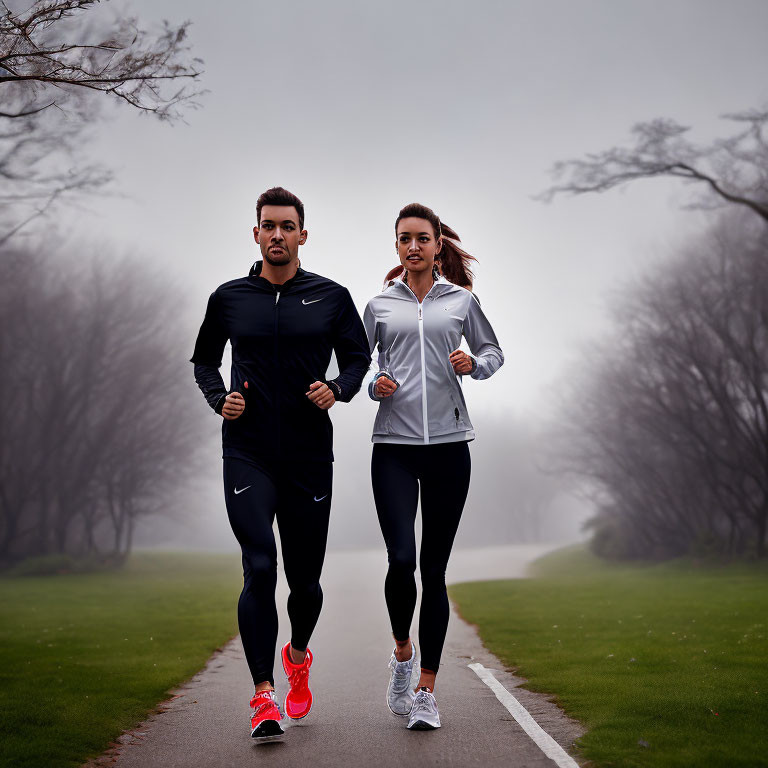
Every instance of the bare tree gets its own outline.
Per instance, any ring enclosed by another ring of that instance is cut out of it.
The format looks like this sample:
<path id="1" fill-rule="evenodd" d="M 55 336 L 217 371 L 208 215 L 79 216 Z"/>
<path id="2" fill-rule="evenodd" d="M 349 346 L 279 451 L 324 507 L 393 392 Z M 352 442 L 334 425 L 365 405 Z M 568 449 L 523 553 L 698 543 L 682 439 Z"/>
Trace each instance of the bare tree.
<path id="1" fill-rule="evenodd" d="M 27 556 L 63 553 L 75 556 L 106 555 L 119 560 L 130 550 L 136 523 L 144 515 L 181 513 L 190 498 L 200 445 L 195 435 L 201 416 L 194 387 L 178 385 L 186 380 L 186 340 L 178 323 L 179 300 L 165 276 L 152 274 L 136 260 L 105 264 L 88 258 L 77 267 L 65 256 L 56 272 L 46 268 L 45 260 L 32 249 L 6 255 L 0 262 L 4 273 L 14 272 L 14 280 L 0 283 L 3 331 L 0 347 L 0 496 L 0 561 L 9 563 Z M 167 401 L 162 394 L 173 389 L 173 397 Z"/>
<path id="2" fill-rule="evenodd" d="M 0 246 L 36 218 L 47 212 L 58 200 L 92 192 L 111 180 L 111 172 L 82 160 L 88 146 L 88 131 L 98 114 L 100 104 L 94 100 L 98 93 L 165 121 L 179 120 L 184 107 L 196 106 L 194 99 L 200 92 L 195 83 L 201 72 L 199 59 L 190 58 L 187 37 L 189 21 L 175 27 L 166 22 L 155 35 L 140 28 L 136 18 L 112 19 L 95 12 L 100 0 L 38 0 L 25 10 L 13 12 L 6 2 L 0 2 L 0 179 L 4 180 L 0 201 L 6 212 L 0 232 Z"/>
<path id="3" fill-rule="evenodd" d="M 678 259 L 629 289 L 615 315 L 617 330 L 614 338 L 592 351 L 590 372 L 576 382 L 565 419 L 564 452 L 569 468 L 586 480 L 600 511 L 593 523 L 596 548 L 615 555 L 665 557 L 707 547 L 736 554 L 751 551 L 765 557 L 768 516 L 768 261 L 768 236 L 763 226 L 750 226 L 744 216 L 730 215 Z"/>
<path id="4" fill-rule="evenodd" d="M 658 119 L 637 124 L 631 129 L 636 143 L 630 147 L 616 147 L 578 159 L 559 161 L 552 170 L 554 178 L 564 180 L 550 188 L 538 197 L 547 202 L 559 193 L 580 194 L 605 191 L 638 179 L 656 177 L 678 178 L 705 187 L 706 191 L 692 204 L 698 208 L 729 204 L 743 206 L 768 222 L 768 140 L 765 135 L 768 124 L 768 108 L 725 115 L 727 119 L 737 124 L 738 130 L 730 136 L 700 147 L 688 138 L 690 128 L 668 119 Z"/>

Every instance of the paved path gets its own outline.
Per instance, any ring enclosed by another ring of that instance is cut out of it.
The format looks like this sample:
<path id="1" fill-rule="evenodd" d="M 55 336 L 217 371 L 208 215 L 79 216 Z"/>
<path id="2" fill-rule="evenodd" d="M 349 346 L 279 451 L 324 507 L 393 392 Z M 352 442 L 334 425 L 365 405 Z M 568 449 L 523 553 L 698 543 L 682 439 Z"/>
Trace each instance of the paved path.
<path id="1" fill-rule="evenodd" d="M 329 552 L 323 578 L 325 605 L 311 645 L 315 658 L 311 679 L 316 703 L 307 720 L 288 724 L 282 742 L 255 745 L 248 735 L 248 701 L 253 688 L 238 637 L 212 658 L 205 669 L 184 686 L 165 708 L 133 733 L 124 735 L 122 747 L 97 761 L 101 765 L 115 765 L 119 768 L 218 768 L 268 765 L 272 768 L 349 766 L 379 768 L 414 766 L 513 766 L 517 768 L 554 766 L 467 665 L 476 661 L 494 670 L 499 680 L 521 701 L 538 723 L 566 749 L 580 733 L 579 726 L 568 720 L 546 697 L 514 688 L 522 681 L 503 671 L 501 664 L 482 647 L 474 631 L 453 613 L 438 681 L 437 695 L 443 727 L 433 732 L 407 732 L 404 719 L 390 715 L 384 702 L 391 645 L 382 588 L 386 565 L 384 552 L 370 552 Z M 454 552 L 448 576 L 450 581 L 518 575 L 541 548 L 509 547 Z M 284 695 L 286 684 L 281 671 L 276 668 L 278 695 Z M 282 610 L 280 644 L 287 635 L 287 617 Z M 282 577 L 278 598 L 284 607 L 285 589 Z"/>

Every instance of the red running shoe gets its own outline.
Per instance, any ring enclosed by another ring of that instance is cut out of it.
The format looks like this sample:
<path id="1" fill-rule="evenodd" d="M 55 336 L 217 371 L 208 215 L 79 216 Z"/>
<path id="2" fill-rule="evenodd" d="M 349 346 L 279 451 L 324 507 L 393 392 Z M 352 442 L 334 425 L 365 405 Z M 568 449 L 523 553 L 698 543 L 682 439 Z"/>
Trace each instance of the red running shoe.
<path id="1" fill-rule="evenodd" d="M 307 648 L 305 660 L 302 664 L 294 664 L 289 657 L 290 642 L 282 648 L 281 655 L 283 668 L 289 680 L 290 689 L 286 695 L 284 707 L 289 718 L 297 720 L 306 717 L 309 713 L 312 706 L 313 698 L 308 685 L 309 672 L 313 659 L 311 651 Z"/>
<path id="2" fill-rule="evenodd" d="M 255 693 L 250 702 L 250 706 L 254 711 L 251 717 L 251 737 L 260 741 L 272 741 L 280 738 L 285 734 L 279 723 L 282 716 L 274 696 L 274 692 L 268 690 Z"/>

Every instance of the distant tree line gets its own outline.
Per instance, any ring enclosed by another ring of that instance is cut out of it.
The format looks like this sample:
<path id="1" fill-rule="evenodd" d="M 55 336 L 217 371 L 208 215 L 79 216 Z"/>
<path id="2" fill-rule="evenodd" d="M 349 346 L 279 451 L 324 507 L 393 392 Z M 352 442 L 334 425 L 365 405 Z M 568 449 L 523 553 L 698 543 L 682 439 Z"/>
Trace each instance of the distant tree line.
<path id="1" fill-rule="evenodd" d="M 546 459 L 547 435 L 538 430 L 532 422 L 506 414 L 503 420 L 490 421 L 481 428 L 481 438 L 472 446 L 473 484 L 470 494 L 471 512 L 467 513 L 459 529 L 457 541 L 470 546 L 517 543 L 535 543 L 556 540 L 567 535 L 560 532 L 564 527 L 557 516 L 557 504 L 568 491 L 563 479 L 545 471 Z"/>
<path id="2" fill-rule="evenodd" d="M 765 554 L 768 513 L 768 229 L 746 223 L 742 217 L 729 217 L 673 261 L 627 290 L 622 303 L 614 312 L 615 332 L 611 339 L 590 349 L 587 373 L 578 378 L 568 399 L 564 448 L 568 468 L 589 481 L 599 511 L 590 523 L 595 551 L 606 556 L 663 558 L 689 553 Z"/>
<path id="3" fill-rule="evenodd" d="M 598 509 L 590 524 L 593 548 L 601 555 L 623 558 L 664 558 L 689 553 L 765 556 L 768 519 L 768 203 L 768 110 L 757 110 L 729 116 L 743 127 L 739 133 L 705 147 L 697 147 L 684 136 L 689 129 L 663 119 L 635 126 L 636 145 L 630 149 L 616 148 L 578 160 L 559 163 L 554 170 L 567 181 L 544 194 L 599 192 L 628 181 L 655 176 L 682 177 L 708 191 L 694 205 L 708 209 L 725 206 L 702 237 L 625 291 L 613 314 L 614 332 L 608 340 L 591 346 L 570 390 L 562 420 L 561 456 L 567 468 L 583 480 Z"/>
<path id="4" fill-rule="evenodd" d="M 176 122 L 200 94 L 201 60 L 192 57 L 187 37 L 190 22 L 175 25 L 165 22 L 153 31 L 144 30 L 137 19 L 93 0 L 35 0 L 26 4 L 0 4 L 0 401 L 0 567 L 31 556 L 62 553 L 119 560 L 130 550 L 137 519 L 181 506 L 184 482 L 194 471 L 196 408 L 185 408 L 191 388 L 177 386 L 181 377 L 188 379 L 184 355 L 189 339 L 180 339 L 171 290 L 144 273 L 139 260 L 116 262 L 112 259 L 68 258 L 31 230 L 31 223 L 41 223 L 62 202 L 99 191 L 113 178 L 110 170 L 89 158 L 92 133 L 105 103 L 120 103 L 164 121 Z"/>
<path id="5" fill-rule="evenodd" d="M 179 301 L 173 302 L 167 281 L 143 272 L 138 260 L 109 261 L 79 258 L 79 265 L 53 254 L 27 249 L 0 253 L 0 436 L 0 565 L 8 565 L 26 557 L 65 553 L 77 557 L 97 557 L 119 562 L 130 549 L 137 521 L 146 516 L 182 509 L 196 468 L 201 412 L 193 386 L 179 386 L 189 378 L 186 359 L 189 343 L 178 321 Z"/>

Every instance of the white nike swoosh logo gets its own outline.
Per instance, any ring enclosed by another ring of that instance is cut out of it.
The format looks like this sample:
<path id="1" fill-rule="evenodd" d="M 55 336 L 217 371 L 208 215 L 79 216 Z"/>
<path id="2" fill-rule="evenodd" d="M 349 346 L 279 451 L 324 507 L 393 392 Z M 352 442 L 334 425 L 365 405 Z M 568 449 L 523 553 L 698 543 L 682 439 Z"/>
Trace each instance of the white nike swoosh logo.
<path id="1" fill-rule="evenodd" d="M 248 486 L 247 486 L 238 490 L 236 487 L 234 490 L 234 494 L 237 495 L 238 495 L 253 486 L 250 485 Z"/>
<path id="2" fill-rule="evenodd" d="M 327 494 L 325 494 L 325 495 L 319 498 L 315 496 L 314 499 L 315 502 L 317 502 L 321 501 L 329 495 Z"/>
<path id="3" fill-rule="evenodd" d="M 302 300 L 302 304 L 306 305 L 318 302 L 322 300 L 326 297 L 321 297 L 321 298 L 313 300 L 308 301 L 305 299 Z"/>

